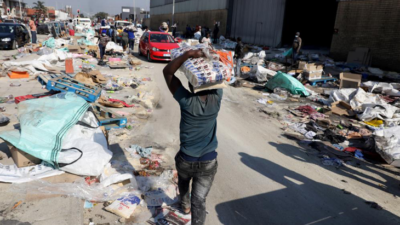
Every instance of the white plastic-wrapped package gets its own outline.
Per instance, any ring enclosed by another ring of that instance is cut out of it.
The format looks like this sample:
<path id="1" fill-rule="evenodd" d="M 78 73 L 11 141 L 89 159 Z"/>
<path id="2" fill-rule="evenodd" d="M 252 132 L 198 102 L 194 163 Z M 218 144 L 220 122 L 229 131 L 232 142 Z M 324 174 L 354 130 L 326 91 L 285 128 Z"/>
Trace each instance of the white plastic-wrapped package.
<path id="1" fill-rule="evenodd" d="M 192 50 L 198 49 L 202 49 L 206 56 L 207 57 L 187 59 L 180 68 L 180 72 L 183 72 L 189 81 L 195 88 L 203 85 L 217 83 L 229 79 L 232 75 L 232 70 L 226 65 L 219 60 L 219 55 L 210 48 L 200 44 L 201 45 L 191 46 L 185 43 L 183 43 L 180 48 L 172 50 L 171 54 L 173 59 L 177 58 L 187 51 Z"/>

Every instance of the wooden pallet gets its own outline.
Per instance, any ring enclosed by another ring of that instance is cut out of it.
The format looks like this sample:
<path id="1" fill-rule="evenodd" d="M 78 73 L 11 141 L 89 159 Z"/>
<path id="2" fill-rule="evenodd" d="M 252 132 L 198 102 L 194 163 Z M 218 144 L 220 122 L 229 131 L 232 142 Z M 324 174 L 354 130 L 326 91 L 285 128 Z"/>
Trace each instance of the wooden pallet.
<path id="1" fill-rule="evenodd" d="M 335 81 L 338 79 L 331 77 L 327 77 L 325 78 L 318 79 L 312 80 L 308 80 L 309 83 L 313 86 L 317 85 L 317 83 L 326 83 L 330 81 Z"/>

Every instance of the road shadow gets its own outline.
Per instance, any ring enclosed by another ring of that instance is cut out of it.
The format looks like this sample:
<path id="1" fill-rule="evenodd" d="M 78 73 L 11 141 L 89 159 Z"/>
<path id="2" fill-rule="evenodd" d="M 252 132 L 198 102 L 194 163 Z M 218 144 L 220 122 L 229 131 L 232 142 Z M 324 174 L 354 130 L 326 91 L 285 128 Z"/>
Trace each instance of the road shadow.
<path id="1" fill-rule="evenodd" d="M 393 174 L 394 172 L 377 166 L 370 162 L 351 157 L 350 159 L 344 155 L 347 154 L 339 151 L 338 151 L 328 146 L 324 146 L 324 142 L 318 142 L 316 146 L 317 146 L 319 150 L 324 149 L 331 149 L 332 154 L 330 154 L 330 157 L 336 157 L 344 159 L 349 164 L 353 165 L 353 167 L 348 166 L 345 164 L 337 169 L 333 166 L 324 166 L 318 157 L 319 153 L 324 154 L 331 153 L 329 152 L 320 152 L 297 147 L 289 144 L 269 142 L 270 145 L 275 147 L 279 152 L 292 158 L 307 163 L 311 163 L 319 166 L 323 169 L 327 170 L 357 181 L 369 186 L 391 194 L 395 196 L 400 196 L 400 188 L 399 186 L 400 182 L 392 176 L 388 175 L 382 171 Z M 375 174 L 381 178 L 379 179 L 368 174 Z M 355 167 L 364 171 L 361 171 L 354 169 Z M 344 182 L 349 182 L 346 178 Z M 334 154 L 340 154 L 338 155 L 332 155 Z"/>
<path id="2" fill-rule="evenodd" d="M 241 162 L 250 168 L 276 183 L 285 187 L 283 189 L 217 204 L 216 209 L 219 219 L 222 224 L 236 225 L 249 224 L 301 224 L 305 225 L 318 224 L 342 224 L 381 224 L 392 225 L 400 223 L 400 219 L 395 215 L 389 212 L 384 209 L 378 210 L 365 203 L 369 199 L 363 199 L 349 193 L 345 193 L 339 189 L 326 184 L 320 183 L 277 164 L 266 159 L 249 155 L 245 153 L 238 153 L 241 157 Z M 248 184 L 250 189 L 252 184 Z"/>

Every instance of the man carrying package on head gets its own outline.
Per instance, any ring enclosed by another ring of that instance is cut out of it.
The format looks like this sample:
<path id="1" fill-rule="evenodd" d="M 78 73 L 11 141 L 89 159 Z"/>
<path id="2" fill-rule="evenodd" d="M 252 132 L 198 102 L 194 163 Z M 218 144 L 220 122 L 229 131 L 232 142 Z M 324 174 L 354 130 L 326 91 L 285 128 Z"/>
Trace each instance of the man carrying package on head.
<path id="1" fill-rule="evenodd" d="M 213 182 L 217 169 L 217 151 L 218 143 L 216 135 L 217 123 L 217 117 L 220 109 L 223 90 L 221 89 L 208 90 L 195 93 L 193 86 L 189 83 L 190 92 L 184 88 L 181 82 L 175 75 L 178 69 L 189 59 L 204 57 L 203 50 L 190 50 L 185 52 L 180 56 L 176 58 L 166 66 L 163 72 L 167 85 L 173 96 L 179 103 L 181 111 L 180 134 L 180 149 L 175 158 L 179 178 L 178 185 L 181 197 L 181 205 L 183 212 L 187 214 L 192 213 L 192 225 L 201 225 L 205 223 L 206 212 L 205 208 L 206 204 L 206 198 Z M 190 196 L 189 186 L 192 179 L 192 192 Z"/>

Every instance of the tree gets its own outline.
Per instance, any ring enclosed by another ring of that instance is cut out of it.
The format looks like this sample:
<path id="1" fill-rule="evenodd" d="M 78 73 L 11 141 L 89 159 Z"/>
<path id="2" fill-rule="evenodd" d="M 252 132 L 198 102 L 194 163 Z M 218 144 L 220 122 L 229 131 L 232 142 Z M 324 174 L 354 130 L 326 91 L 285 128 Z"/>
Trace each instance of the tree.
<path id="1" fill-rule="evenodd" d="M 38 18 L 42 16 L 40 15 L 47 15 L 47 7 L 45 6 L 43 1 L 38 1 L 33 3 L 34 5 L 33 9 L 36 9 L 36 15 Z"/>
<path id="2" fill-rule="evenodd" d="M 80 13 L 79 16 L 80 18 L 84 18 L 85 17 L 83 13 Z"/>
<path id="3" fill-rule="evenodd" d="M 110 15 L 108 13 L 104 12 L 99 12 L 97 13 L 92 17 L 96 18 L 105 19 Z"/>

